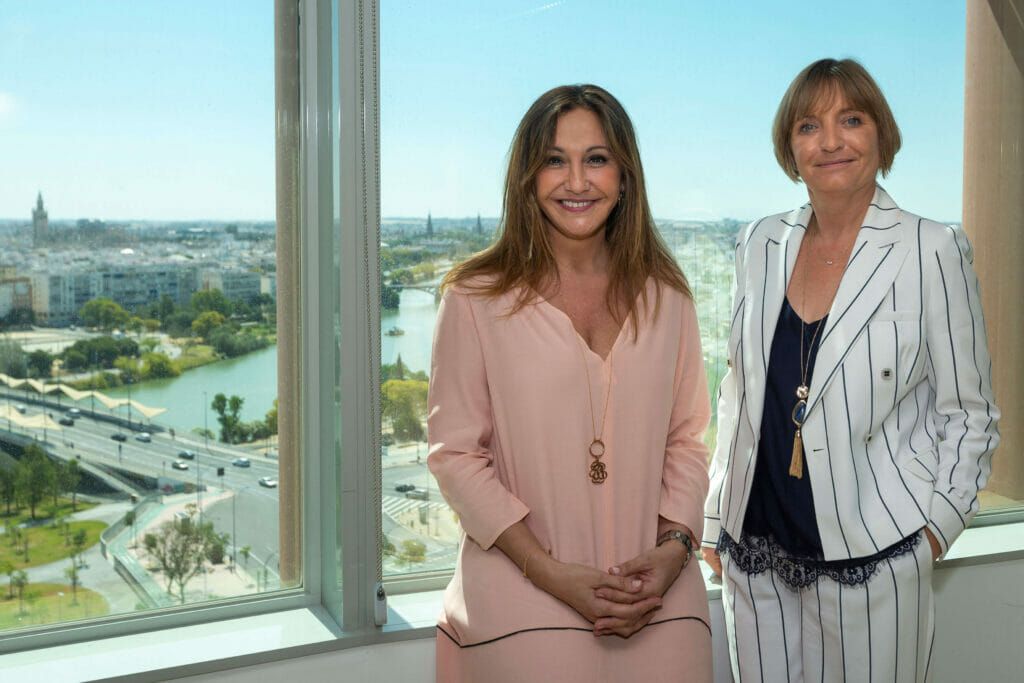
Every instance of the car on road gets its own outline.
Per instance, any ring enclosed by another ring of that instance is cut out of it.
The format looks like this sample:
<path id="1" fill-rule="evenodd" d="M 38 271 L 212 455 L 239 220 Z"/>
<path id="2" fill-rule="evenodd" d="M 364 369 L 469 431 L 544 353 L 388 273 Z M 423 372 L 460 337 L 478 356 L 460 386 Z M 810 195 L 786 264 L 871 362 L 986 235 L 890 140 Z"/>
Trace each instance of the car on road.
<path id="1" fill-rule="evenodd" d="M 258 481 L 259 485 L 268 488 L 275 488 L 278 486 L 278 482 L 275 478 L 264 476 L 266 477 L 261 477 Z"/>
<path id="2" fill-rule="evenodd" d="M 67 415 L 73 419 L 79 418 L 82 414 L 80 409 L 76 408 L 69 408 L 66 412 Z"/>
<path id="3" fill-rule="evenodd" d="M 415 485 L 407 483 L 398 483 L 394 488 L 395 492 L 404 493 L 415 490 Z"/>
<path id="4" fill-rule="evenodd" d="M 118 442 L 124 442 L 128 439 L 124 434 L 118 432 L 110 434 L 110 438 Z"/>
<path id="5" fill-rule="evenodd" d="M 58 419 L 58 424 L 65 426 L 74 426 L 75 422 L 71 417 L 63 416 Z"/>
<path id="6" fill-rule="evenodd" d="M 21 404 L 16 404 L 15 408 L 19 413 L 24 414 L 27 412 L 27 408 L 25 405 Z"/>
<path id="7" fill-rule="evenodd" d="M 244 457 L 239 457 L 232 460 L 232 465 L 238 467 L 247 468 L 251 466 L 251 463 L 249 459 Z"/>
<path id="8" fill-rule="evenodd" d="M 409 499 L 423 500 L 424 501 L 429 500 L 429 491 L 425 489 L 419 489 L 415 488 L 412 490 L 405 492 L 405 497 Z"/>
<path id="9" fill-rule="evenodd" d="M 183 461 L 179 460 L 172 463 L 172 468 L 178 470 L 189 470 L 189 464 Z"/>
<path id="10" fill-rule="evenodd" d="M 179 458 L 184 459 L 190 460 L 194 460 L 196 456 L 195 452 L 188 450 L 182 450 L 177 453 Z"/>
<path id="11" fill-rule="evenodd" d="M 152 437 L 150 433 L 146 432 L 141 432 L 137 434 L 134 437 L 138 442 L 149 443 L 152 441 Z"/>

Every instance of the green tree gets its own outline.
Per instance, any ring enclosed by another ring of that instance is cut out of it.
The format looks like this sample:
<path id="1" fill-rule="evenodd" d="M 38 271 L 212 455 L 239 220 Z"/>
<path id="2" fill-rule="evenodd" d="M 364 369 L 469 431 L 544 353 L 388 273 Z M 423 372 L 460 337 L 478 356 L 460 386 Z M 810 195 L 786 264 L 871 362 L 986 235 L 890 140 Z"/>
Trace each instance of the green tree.
<path id="1" fill-rule="evenodd" d="M 398 555 L 398 559 L 403 562 L 407 567 L 413 563 L 421 563 L 425 561 L 426 557 L 426 548 L 425 544 L 417 540 L 411 539 L 402 540 L 401 546 L 401 550 Z"/>
<path id="2" fill-rule="evenodd" d="M 53 356 L 44 350 L 37 350 L 32 352 L 28 355 L 27 364 L 30 375 L 37 378 L 45 378 L 50 377 L 52 368 Z"/>
<path id="3" fill-rule="evenodd" d="M 176 518 L 161 524 L 157 532 L 146 534 L 144 541 L 147 554 L 154 563 L 157 569 L 163 573 L 167 581 L 167 593 L 173 595 L 176 586 L 181 604 L 185 604 L 185 592 L 188 582 L 202 571 L 209 551 L 210 535 L 195 522 L 197 507 L 191 504 L 186 507 L 186 516 L 180 519 Z"/>
<path id="4" fill-rule="evenodd" d="M 226 318 L 230 315 L 232 305 L 220 289 L 210 289 L 195 292 L 191 298 L 191 307 L 196 313 L 200 313 L 210 311 L 216 311 Z"/>
<path id="5" fill-rule="evenodd" d="M 172 378 L 180 375 L 180 371 L 174 362 L 166 354 L 155 352 L 143 353 L 141 376 L 145 379 Z"/>
<path id="6" fill-rule="evenodd" d="M 205 339 L 209 339 L 211 332 L 225 324 L 226 317 L 218 311 L 212 310 L 201 312 L 194 320 L 191 325 L 192 331 L 195 336 Z"/>
<path id="7" fill-rule="evenodd" d="M 143 322 L 143 326 L 147 332 L 151 333 L 155 333 L 160 329 L 161 325 L 160 320 L 152 318 L 144 318 L 142 322 Z"/>
<path id="8" fill-rule="evenodd" d="M 14 595 L 14 575 L 16 571 L 14 564 L 7 560 L 0 561 L 0 574 L 6 574 L 8 578 L 9 584 L 8 599 L 13 599 Z"/>
<path id="9" fill-rule="evenodd" d="M 74 533 L 72 537 L 72 559 L 78 561 L 79 565 L 82 565 L 81 554 L 83 553 L 87 539 L 87 531 L 83 528 L 79 528 Z"/>
<path id="10" fill-rule="evenodd" d="M 20 344 L 16 342 L 8 340 L 0 340 L 0 371 L 13 377 L 18 378 L 26 378 L 28 373 L 27 357 Z"/>
<path id="11" fill-rule="evenodd" d="M 141 372 L 139 366 L 138 359 L 125 356 L 121 356 L 114 360 L 114 367 L 120 371 L 122 380 L 126 382 L 137 382 L 141 377 Z"/>
<path id="12" fill-rule="evenodd" d="M 70 567 L 65 569 L 64 573 L 68 580 L 72 588 L 73 596 L 71 604 L 73 605 L 77 605 L 77 589 L 80 584 L 80 573 L 78 567 L 73 560 Z"/>
<path id="13" fill-rule="evenodd" d="M 12 467 L 5 467 L 0 464 L 0 499 L 2 499 L 6 507 L 6 514 L 9 518 L 12 513 L 12 504 L 16 503 L 18 494 L 17 489 L 17 471 Z"/>
<path id="14" fill-rule="evenodd" d="M 421 441 L 425 434 L 423 424 L 426 414 L 428 383 L 416 380 L 401 380 L 396 379 L 386 381 L 382 386 L 382 416 L 390 421 L 396 438 L 405 441 Z"/>
<path id="15" fill-rule="evenodd" d="M 116 328 L 124 328 L 129 320 L 130 314 L 118 304 L 110 299 L 101 297 L 87 302 L 80 311 L 79 315 L 85 325 L 91 327 L 98 328 L 104 331 L 110 331 Z"/>
<path id="16" fill-rule="evenodd" d="M 55 476 L 55 467 L 39 446 L 31 444 L 26 447 L 17 467 L 17 489 L 25 503 L 29 506 L 32 520 L 36 518 L 36 508 L 53 486 L 52 482 Z"/>
<path id="17" fill-rule="evenodd" d="M 400 298 L 400 290 L 392 285 L 386 284 L 382 284 L 380 290 L 380 304 L 382 309 L 387 310 L 395 310 L 399 308 Z"/>
<path id="18" fill-rule="evenodd" d="M 240 439 L 240 419 L 239 414 L 245 399 L 233 394 L 229 399 L 222 393 L 217 393 L 211 404 L 212 409 L 218 414 L 217 419 L 221 426 L 221 441 L 227 443 L 238 443 Z"/>
<path id="19" fill-rule="evenodd" d="M 266 413 L 265 422 L 268 435 L 276 435 L 278 432 L 278 399 L 275 398 L 271 409 Z"/>
<path id="20" fill-rule="evenodd" d="M 67 462 L 61 469 L 61 485 L 62 491 L 71 495 L 72 501 L 72 510 L 77 511 L 77 490 L 82 478 L 82 472 L 78 460 L 72 459 Z"/>
<path id="21" fill-rule="evenodd" d="M 251 555 L 252 549 L 251 545 L 245 545 L 240 548 L 239 552 L 242 556 L 244 562 L 247 568 L 250 555 Z"/>
<path id="22" fill-rule="evenodd" d="M 17 570 L 11 577 L 11 584 L 19 599 L 19 612 L 24 615 L 24 593 L 28 583 L 28 576 L 26 572 L 22 570 Z"/>

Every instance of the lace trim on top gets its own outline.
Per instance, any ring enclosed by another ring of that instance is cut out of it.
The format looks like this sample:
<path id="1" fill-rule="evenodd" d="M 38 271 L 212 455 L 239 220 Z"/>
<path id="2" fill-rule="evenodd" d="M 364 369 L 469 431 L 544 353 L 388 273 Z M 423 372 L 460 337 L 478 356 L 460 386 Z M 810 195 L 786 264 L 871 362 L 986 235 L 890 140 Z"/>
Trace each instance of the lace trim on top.
<path id="1" fill-rule="evenodd" d="M 757 575 L 771 569 L 789 588 L 800 589 L 812 585 L 823 575 L 840 584 L 850 586 L 864 585 L 876 573 L 881 563 L 913 551 L 921 541 L 921 533 L 915 533 L 871 556 L 846 560 L 827 561 L 823 559 L 793 556 L 777 544 L 773 538 L 743 534 L 739 543 L 723 531 L 718 544 L 718 552 L 729 555 L 733 563 L 746 574 Z"/>

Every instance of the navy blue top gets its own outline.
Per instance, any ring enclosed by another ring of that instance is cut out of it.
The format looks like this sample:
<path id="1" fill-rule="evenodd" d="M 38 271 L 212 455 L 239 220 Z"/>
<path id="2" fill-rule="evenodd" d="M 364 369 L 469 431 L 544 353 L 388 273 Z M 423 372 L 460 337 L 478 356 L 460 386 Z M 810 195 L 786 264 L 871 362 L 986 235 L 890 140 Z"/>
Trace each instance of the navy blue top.
<path id="1" fill-rule="evenodd" d="M 797 400 L 795 392 L 801 381 L 800 352 L 800 334 L 804 336 L 803 349 L 808 368 L 806 383 L 810 384 L 822 331 L 815 336 L 815 330 L 827 323 L 827 315 L 819 321 L 803 324 L 786 297 L 782 307 L 772 343 L 767 374 L 765 398 L 754 478 L 743 526 L 745 534 L 761 537 L 771 537 L 782 549 L 797 557 L 813 558 L 822 556 L 822 544 L 817 526 L 807 458 L 803 459 L 804 473 L 802 478 L 791 477 L 789 473 L 796 427 L 792 418 L 792 412 Z"/>

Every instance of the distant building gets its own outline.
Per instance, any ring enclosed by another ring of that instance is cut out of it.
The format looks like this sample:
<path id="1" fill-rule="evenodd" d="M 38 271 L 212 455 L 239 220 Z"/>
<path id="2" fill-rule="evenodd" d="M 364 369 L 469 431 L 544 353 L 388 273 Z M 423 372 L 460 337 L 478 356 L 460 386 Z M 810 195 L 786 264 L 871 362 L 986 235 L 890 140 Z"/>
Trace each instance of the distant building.
<path id="1" fill-rule="evenodd" d="M 32 309 L 32 285 L 30 277 L 10 277 L 4 276 L 0 281 L 0 319 L 5 319 L 13 312 L 19 310 L 28 311 Z"/>
<path id="2" fill-rule="evenodd" d="M 261 292 L 261 276 L 257 273 L 240 269 L 236 270 L 206 270 L 202 272 L 200 288 L 205 290 L 220 289 L 229 300 L 240 300 L 251 302 L 258 298 Z"/>
<path id="3" fill-rule="evenodd" d="M 428 216 L 426 226 L 426 237 L 431 239 L 434 235 L 432 219 L 431 215 L 428 211 Z"/>
<path id="4" fill-rule="evenodd" d="M 43 199 L 40 192 L 37 196 L 36 206 L 32 209 L 32 230 L 33 246 L 38 247 L 42 246 L 49 242 L 48 212 L 44 209 Z"/>
<path id="5" fill-rule="evenodd" d="M 474 233 L 478 235 L 483 235 L 483 228 L 480 214 L 478 212 L 474 229 Z"/>
<path id="6" fill-rule="evenodd" d="M 267 273 L 260 276 L 260 293 L 269 295 L 273 299 L 276 301 L 277 293 L 276 273 Z"/>
<path id="7" fill-rule="evenodd" d="M 81 269 L 59 272 L 36 273 L 32 275 L 31 288 L 32 307 L 38 324 L 57 327 L 64 326 L 77 322 L 79 312 L 84 304 L 93 299 L 102 297 L 111 299 L 127 310 L 134 311 L 167 295 L 179 305 L 188 305 L 192 294 L 198 289 L 198 276 L 195 267 L 182 267 L 171 264 L 120 267 L 102 267 L 98 269 Z"/>

